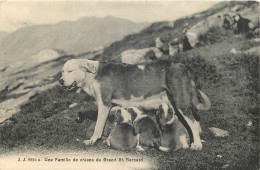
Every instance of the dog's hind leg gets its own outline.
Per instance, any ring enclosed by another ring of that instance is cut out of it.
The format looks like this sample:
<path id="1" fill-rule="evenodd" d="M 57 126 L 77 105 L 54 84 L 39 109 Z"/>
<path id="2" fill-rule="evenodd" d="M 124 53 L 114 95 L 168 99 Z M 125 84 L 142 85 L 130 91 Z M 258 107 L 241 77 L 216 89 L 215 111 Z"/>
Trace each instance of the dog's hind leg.
<path id="1" fill-rule="evenodd" d="M 186 121 L 187 123 L 190 127 L 192 132 L 193 138 L 193 143 L 191 143 L 191 147 L 189 147 L 193 150 L 200 150 L 202 149 L 202 145 L 199 133 L 199 130 L 197 125 L 197 121 L 195 120 L 193 120 L 193 121 L 188 118 L 187 116 L 183 115 L 182 111 L 180 111 L 180 112 Z"/>
<path id="2" fill-rule="evenodd" d="M 199 134 L 198 129 L 196 125 L 196 120 L 191 120 L 189 117 L 185 116 L 181 110 L 177 109 L 177 107 L 172 95 L 167 88 L 166 91 L 168 98 L 172 105 L 176 114 L 177 115 L 179 120 L 183 123 L 184 126 L 187 130 L 189 134 L 190 138 L 191 147 L 189 147 L 193 150 L 200 150 L 202 149 L 202 145 Z"/>

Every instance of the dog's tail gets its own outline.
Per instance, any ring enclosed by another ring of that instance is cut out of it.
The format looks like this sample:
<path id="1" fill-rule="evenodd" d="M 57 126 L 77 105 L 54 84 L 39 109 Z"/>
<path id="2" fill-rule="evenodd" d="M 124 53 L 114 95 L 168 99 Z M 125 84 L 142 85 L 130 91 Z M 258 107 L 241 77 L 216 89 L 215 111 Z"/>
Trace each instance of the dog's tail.
<path id="1" fill-rule="evenodd" d="M 193 80 L 192 81 L 192 102 L 195 108 L 199 110 L 209 110 L 211 106 L 211 103 L 209 99 L 205 93 L 200 90 L 198 90 L 195 86 L 195 84 Z"/>

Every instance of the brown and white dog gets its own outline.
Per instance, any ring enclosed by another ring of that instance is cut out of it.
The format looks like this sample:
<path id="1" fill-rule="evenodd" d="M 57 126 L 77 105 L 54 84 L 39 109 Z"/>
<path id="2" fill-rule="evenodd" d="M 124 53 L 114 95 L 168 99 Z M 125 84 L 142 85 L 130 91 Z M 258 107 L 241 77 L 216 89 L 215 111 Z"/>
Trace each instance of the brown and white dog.
<path id="1" fill-rule="evenodd" d="M 114 127 L 106 141 L 108 145 L 116 149 L 124 150 L 136 147 L 137 143 L 137 139 L 134 131 L 134 127 L 133 127 L 130 113 L 124 108 L 116 106 L 111 109 L 111 112 L 115 111 L 115 113 L 114 113 L 116 118 L 115 120 L 116 126 Z"/>
<path id="2" fill-rule="evenodd" d="M 194 78 L 190 71 L 182 64 L 177 64 L 170 61 L 158 61 L 144 65 L 134 65 L 118 63 L 110 63 L 95 61 L 84 59 L 73 59 L 66 62 L 62 70 L 62 76 L 58 82 L 66 89 L 70 90 L 76 87 L 82 88 L 87 93 L 95 98 L 98 106 L 98 116 L 94 134 L 93 135 L 90 140 L 86 141 L 87 144 L 93 144 L 101 137 L 103 130 L 109 111 L 113 104 L 128 108 L 134 106 L 141 106 L 145 108 L 158 108 L 161 103 L 170 103 L 179 119 L 188 131 L 190 135 L 191 145 L 191 149 L 198 150 L 202 149 L 202 145 L 194 116 L 198 110 L 206 110 L 210 108 L 210 102 L 207 96 L 201 91 L 196 88 L 196 84 L 194 82 Z M 179 112 L 180 109 L 183 113 Z"/>
<path id="3" fill-rule="evenodd" d="M 133 122 L 133 125 L 135 132 L 137 140 L 137 144 L 136 148 L 140 151 L 144 151 L 144 148 L 141 146 L 150 147 L 156 147 L 158 148 L 160 144 L 161 134 L 161 132 L 155 120 L 154 120 L 146 113 L 139 108 L 135 107 L 132 107 L 128 109 L 128 111 L 131 115 L 131 118 Z"/>
<path id="4" fill-rule="evenodd" d="M 189 148 L 188 141 L 187 143 L 188 134 L 186 129 L 178 119 L 174 112 L 168 104 L 164 103 L 163 104 L 159 106 L 159 108 L 156 113 L 156 118 L 162 134 L 160 142 L 160 146 L 159 148 L 161 151 L 168 152 L 172 150 L 176 151 L 182 148 L 186 149 Z"/>

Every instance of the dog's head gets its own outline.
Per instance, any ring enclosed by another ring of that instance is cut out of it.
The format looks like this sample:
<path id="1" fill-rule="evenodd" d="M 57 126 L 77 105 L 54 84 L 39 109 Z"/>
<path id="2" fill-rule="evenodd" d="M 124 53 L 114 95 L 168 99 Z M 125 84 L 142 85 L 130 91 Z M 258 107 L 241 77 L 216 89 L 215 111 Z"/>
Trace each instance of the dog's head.
<path id="1" fill-rule="evenodd" d="M 130 113 L 124 108 L 117 106 L 115 107 L 113 107 L 110 112 L 111 115 L 114 115 L 115 119 L 115 124 L 117 125 L 123 123 L 128 123 L 132 124 L 132 121 Z"/>
<path id="2" fill-rule="evenodd" d="M 98 61 L 93 61 L 85 59 L 74 59 L 67 61 L 64 65 L 62 71 L 62 76 L 59 81 L 60 85 L 64 87 L 65 89 L 70 90 L 74 89 L 76 87 L 81 87 L 83 83 L 89 80 L 90 82 L 92 77 L 93 78 L 96 73 L 98 65 Z"/>
<path id="3" fill-rule="evenodd" d="M 131 120 L 134 121 L 138 119 L 138 117 L 142 117 L 140 116 L 145 115 L 142 109 L 141 109 L 137 107 L 130 107 L 132 108 L 128 108 L 127 110 L 130 114 L 131 116 Z"/>
<path id="4" fill-rule="evenodd" d="M 168 104 L 164 103 L 160 105 L 158 111 L 156 113 L 156 117 L 158 122 L 161 126 L 170 125 L 174 125 L 177 121 L 178 123 L 178 119 L 176 115 L 175 115 L 173 110 Z"/>

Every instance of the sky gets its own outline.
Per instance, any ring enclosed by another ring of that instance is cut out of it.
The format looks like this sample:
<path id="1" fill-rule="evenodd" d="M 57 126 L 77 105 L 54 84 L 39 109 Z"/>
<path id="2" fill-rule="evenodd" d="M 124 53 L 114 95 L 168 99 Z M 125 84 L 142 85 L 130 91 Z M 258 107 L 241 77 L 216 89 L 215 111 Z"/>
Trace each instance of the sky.
<path id="1" fill-rule="evenodd" d="M 0 32 L 12 32 L 22 27 L 34 24 L 54 24 L 61 21 L 74 21 L 83 17 L 94 16 L 100 18 L 107 16 L 112 16 L 127 19 L 134 22 L 152 22 L 166 20 L 173 20 L 205 10 L 219 2 L 216 1 L 154 1 L 126 1 L 86 1 L 82 0 L 78 1 L 33 1 L 0 1 Z"/>

